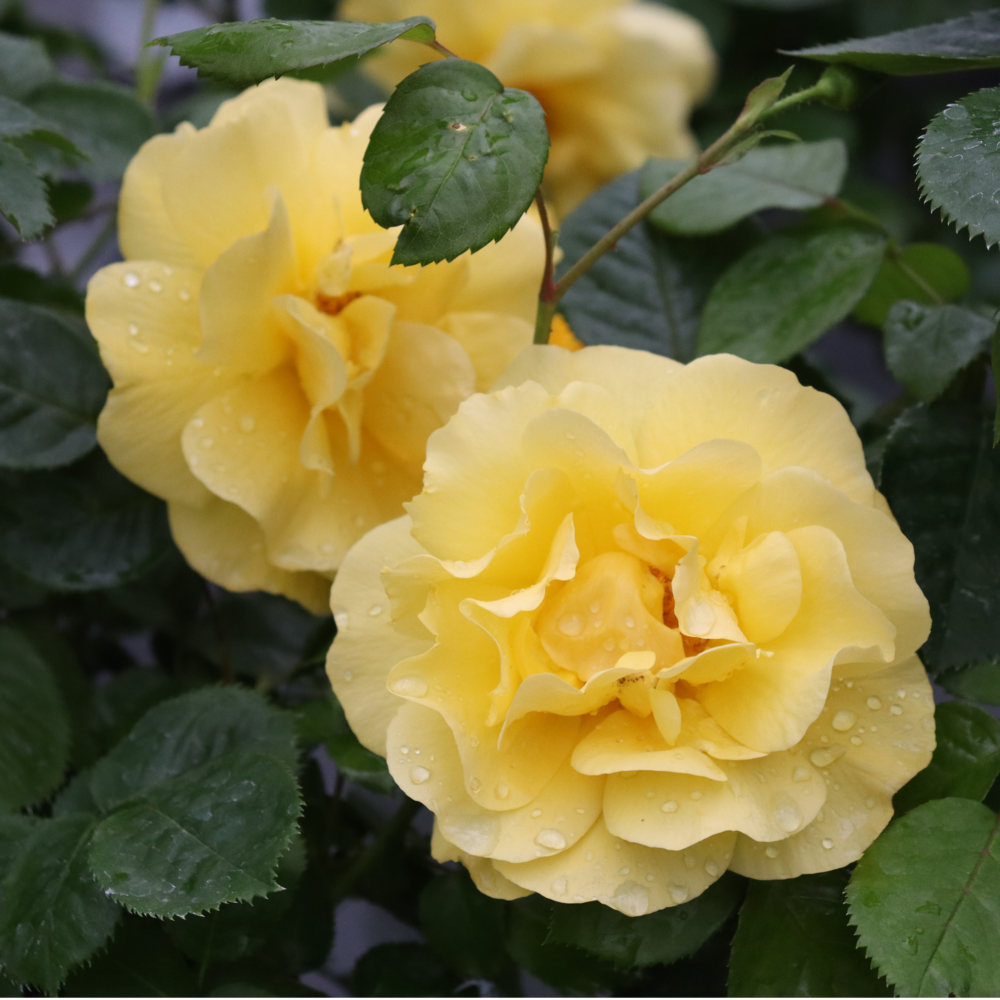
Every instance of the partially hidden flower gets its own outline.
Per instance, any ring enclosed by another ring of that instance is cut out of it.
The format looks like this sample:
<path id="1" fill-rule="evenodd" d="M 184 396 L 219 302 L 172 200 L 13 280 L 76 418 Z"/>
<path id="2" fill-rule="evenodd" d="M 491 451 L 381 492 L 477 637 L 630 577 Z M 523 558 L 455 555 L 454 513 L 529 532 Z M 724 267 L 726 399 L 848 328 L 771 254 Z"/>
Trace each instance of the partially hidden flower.
<path id="1" fill-rule="evenodd" d="M 530 338 L 545 247 L 538 222 L 526 216 L 501 242 L 446 264 L 404 268 L 388 264 L 399 230 L 382 230 L 361 207 L 359 184 L 363 153 L 380 109 L 371 107 L 352 123 L 330 128 L 323 89 L 317 84 L 285 79 L 261 84 L 222 104 L 208 127 L 198 130 L 186 123 L 145 143 L 126 172 L 118 218 L 124 262 L 101 269 L 88 288 L 87 317 L 114 385 L 98 424 L 98 439 L 119 471 L 168 502 L 172 532 L 187 559 L 201 574 L 231 590 L 263 589 L 288 595 L 317 610 L 327 607 L 329 581 L 348 548 L 371 527 L 402 514 L 402 503 L 419 490 L 427 437 L 475 390 L 488 387 Z"/>
<path id="2" fill-rule="evenodd" d="M 546 174 L 546 191 L 561 215 L 567 213 L 595 189 L 620 174 L 639 167 L 650 156 L 685 158 L 697 151 L 687 123 L 693 105 L 705 96 L 714 77 L 715 57 L 701 24 L 686 14 L 657 4 L 617 0 L 500 0 L 475 4 L 464 0 L 346 0 L 340 15 L 347 20 L 390 21 L 423 14 L 436 20 L 438 40 L 462 58 L 482 63 L 499 77 L 505 85 L 531 91 L 544 106 L 552 142 Z M 436 55 L 416 44 L 400 40 L 381 50 L 365 64 L 367 70 L 389 88 Z"/>
<path id="3" fill-rule="evenodd" d="M 404 517 L 373 530 L 348 553 L 331 593 L 338 630 L 327 665 L 333 685 L 361 742 L 386 758 L 395 782 L 436 814 L 432 851 L 438 860 L 462 860 L 483 892 L 507 899 L 533 891 L 565 903 L 596 900 L 634 916 L 693 899 L 729 868 L 756 879 L 786 878 L 833 869 L 855 861 L 888 823 L 895 791 L 928 763 L 935 742 L 932 693 L 916 651 L 929 633 L 928 606 L 913 577 L 913 552 L 868 476 L 859 439 L 837 401 L 799 383 L 790 372 L 718 354 L 684 365 L 643 352 L 605 346 L 571 352 L 540 346 L 521 354 L 492 393 L 473 395 L 429 442 L 424 488 Z"/>

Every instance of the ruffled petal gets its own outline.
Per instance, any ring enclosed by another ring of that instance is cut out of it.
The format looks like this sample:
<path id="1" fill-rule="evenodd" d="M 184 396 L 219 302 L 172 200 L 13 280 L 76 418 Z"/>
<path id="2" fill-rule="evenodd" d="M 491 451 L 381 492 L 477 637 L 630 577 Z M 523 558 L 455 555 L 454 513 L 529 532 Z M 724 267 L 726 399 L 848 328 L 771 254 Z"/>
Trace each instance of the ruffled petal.
<path id="1" fill-rule="evenodd" d="M 508 880 L 495 869 L 489 859 L 481 858 L 468 854 L 447 841 L 441 834 L 436 821 L 431 836 L 431 855 L 437 862 L 457 861 L 465 866 L 478 890 L 489 897 L 508 901 L 532 895 L 532 891 L 523 889 Z"/>

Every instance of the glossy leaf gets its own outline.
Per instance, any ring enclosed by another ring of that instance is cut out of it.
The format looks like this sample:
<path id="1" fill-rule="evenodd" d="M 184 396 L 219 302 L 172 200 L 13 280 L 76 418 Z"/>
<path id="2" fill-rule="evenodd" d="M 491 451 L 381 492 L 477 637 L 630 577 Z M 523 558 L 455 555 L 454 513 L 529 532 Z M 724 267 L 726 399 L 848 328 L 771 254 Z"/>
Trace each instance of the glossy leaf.
<path id="1" fill-rule="evenodd" d="M 929 601 L 932 620 L 931 636 L 921 651 L 925 663 L 933 673 L 1000 657 L 1000 516 L 995 499 L 1000 491 L 1000 453 L 992 449 L 992 413 L 987 421 L 976 406 L 939 402 L 931 406 L 919 405 L 904 412 L 894 425 L 887 442 L 882 465 L 881 487 L 903 532 L 915 547 L 915 578 Z"/>
<path id="2" fill-rule="evenodd" d="M 1000 86 L 976 92 L 948 106 L 930 122 L 917 150 L 917 173 L 923 198 L 957 229 L 967 228 L 971 238 L 982 233 L 988 247 L 1000 241 L 1000 187 L 996 165 L 997 147 L 996 122 L 1000 117 Z M 1000 25 L 1000 11 L 993 14 Z"/>
<path id="3" fill-rule="evenodd" d="M 1000 856 L 997 839 L 1000 820 L 988 807 L 966 799 L 952 798 L 926 803 L 894 822 L 866 852 L 859 862 L 847 890 L 852 923 L 858 928 L 860 941 L 885 977 L 905 996 L 991 996 L 1000 977 L 1000 957 L 994 945 L 1000 932 Z"/>
<path id="4" fill-rule="evenodd" d="M 14 226 L 23 239 L 30 240 L 37 237 L 55 221 L 49 206 L 45 184 L 32 162 L 21 149 L 8 142 L 0 141 L 0 211 Z"/>
<path id="5" fill-rule="evenodd" d="M 164 504 L 132 484 L 113 469 L 100 451 L 57 473 L 35 472 L 18 478 L 18 487 L 0 496 L 0 510 L 7 509 L 0 523 L 0 543 L 6 562 L 30 579 L 55 591 L 86 591 L 124 584 L 150 570 L 169 552 L 170 540 Z"/>
<path id="6" fill-rule="evenodd" d="M 872 38 L 856 39 L 784 53 L 830 63 L 844 63 L 867 70 L 895 75 L 914 75 L 986 68 L 1000 66 L 1000 11 L 984 11 L 936 24 L 928 24 Z"/>
<path id="7" fill-rule="evenodd" d="M 665 231 L 677 235 L 703 235 L 721 231 L 759 210 L 769 208 L 804 209 L 817 207 L 838 193 L 847 167 L 846 147 L 840 139 L 831 139 L 818 142 L 756 148 L 738 161 L 694 178 L 650 213 L 649 220 Z M 646 198 L 662 186 L 685 166 L 684 162 L 652 159 L 642 169 L 640 197 Z"/>
<path id="8" fill-rule="evenodd" d="M 94 769 L 91 785 L 96 800 L 105 809 L 110 809 L 127 800 L 145 794 L 159 784 L 228 754 L 262 754 L 275 757 L 290 770 L 296 763 L 293 723 L 290 716 L 269 706 L 259 694 L 236 686 L 203 688 L 159 704 L 144 715 L 125 738 Z"/>
<path id="9" fill-rule="evenodd" d="M 14 628 L 0 626 L 0 783 L 0 812 L 14 811 L 42 800 L 61 783 L 69 755 L 70 722 L 51 669 L 28 640 Z"/>
<path id="10" fill-rule="evenodd" d="M 884 337 L 886 362 L 892 374 L 920 400 L 930 402 L 940 396 L 959 372 L 987 347 L 996 328 L 996 323 L 969 310 L 953 305 L 924 306 L 910 301 L 901 301 L 892 306 L 885 324 Z"/>
<path id="11" fill-rule="evenodd" d="M 0 32 L 0 94 L 19 99 L 54 76 L 54 67 L 42 42 L 36 39 Z"/>
<path id="12" fill-rule="evenodd" d="M 549 138 L 541 105 L 526 91 L 505 89 L 497 77 L 480 65 L 457 58 L 427 63 L 404 80 L 392 94 L 371 135 L 361 175 L 362 201 L 377 223 L 385 227 L 404 226 L 393 251 L 393 264 L 422 264 L 451 259 L 501 238 L 530 207 L 541 180 L 548 154 Z"/>
<path id="13" fill-rule="evenodd" d="M 17 854 L 3 882 L 3 902 L 0 911 L 0 966 L 15 980 L 55 993 L 71 968 L 90 958 L 109 938 L 122 910 L 99 887 L 87 863 L 87 852 L 93 831 L 93 820 L 84 816 L 73 816 L 39 822 Z"/>
<path id="14" fill-rule="evenodd" d="M 804 349 L 853 310 L 874 280 L 883 257 L 887 239 L 876 231 L 856 226 L 843 225 L 775 235 L 748 253 L 725 272 L 714 287 L 706 303 L 698 338 L 698 354 L 730 352 L 755 362 L 779 363 Z"/>
<path id="15" fill-rule="evenodd" d="M 38 469 L 68 464 L 92 449 L 96 443 L 96 418 L 103 405 L 110 381 L 87 334 L 53 311 L 0 298 L 0 465 L 10 468 Z"/>
<path id="16" fill-rule="evenodd" d="M 148 788 L 137 803 L 123 807 L 102 822 L 95 832 L 90 854 L 91 867 L 108 896 L 140 914 L 170 917 L 202 912 L 225 903 L 265 895 L 279 887 L 273 869 L 296 829 L 300 806 L 295 778 L 283 763 L 273 756 L 229 753 Z"/>
<path id="17" fill-rule="evenodd" d="M 341 705 L 331 691 L 328 697 L 308 702 L 299 708 L 296 714 L 298 734 L 306 745 L 323 744 L 339 770 L 346 778 L 374 791 L 384 794 L 391 794 L 397 787 L 388 771 L 385 759 L 363 747 L 349 727 Z"/>
<path id="18" fill-rule="evenodd" d="M 994 705 L 1000 705 L 1000 657 L 993 660 L 975 664 L 941 674 L 936 680 L 944 689 L 959 697 Z"/>
<path id="19" fill-rule="evenodd" d="M 849 873 L 842 870 L 778 881 L 750 882 L 733 945 L 730 963 L 729 996 L 818 997 L 860 997 L 893 996 L 858 946 L 853 929 L 849 925 L 844 893 Z"/>
<path id="20" fill-rule="evenodd" d="M 900 300 L 910 300 L 923 305 L 932 305 L 959 299 L 969 291 L 971 279 L 968 267 L 959 255 L 941 244 L 918 243 L 887 253 L 874 282 L 864 297 L 854 309 L 853 316 L 860 322 L 882 328 L 893 305 Z"/>
<path id="21" fill-rule="evenodd" d="M 596 902 L 554 908 L 548 942 L 581 948 L 602 959 L 623 968 L 638 968 L 659 964 L 670 964 L 696 951 L 730 918 L 742 900 L 745 889 L 743 880 L 732 874 L 726 874 L 706 891 L 686 904 L 639 917 L 630 917 Z"/>
<path id="22" fill-rule="evenodd" d="M 641 222 L 622 238 L 611 252 L 604 255 L 572 286 L 560 305 L 575 335 L 586 345 L 608 343 L 646 350 L 684 361 L 692 360 L 704 302 L 716 279 L 747 245 L 748 235 L 741 227 L 718 237 L 698 239 L 670 237 L 655 227 Z M 559 234 L 559 245 L 564 255 L 557 272 L 560 276 L 639 202 L 639 172 L 632 172 L 603 187 L 566 218 Z"/>
<path id="23" fill-rule="evenodd" d="M 141 145 L 155 133 L 155 123 L 149 111 L 127 88 L 107 83 L 74 83 L 55 81 L 43 85 L 31 93 L 25 102 L 38 114 L 50 121 L 87 156 L 79 165 L 79 169 L 90 178 L 100 181 L 118 180 Z"/>
<path id="24" fill-rule="evenodd" d="M 341 21 L 285 21 L 273 19 L 218 24 L 156 39 L 153 44 L 167 46 L 183 65 L 197 68 L 200 74 L 240 88 L 286 74 L 301 75 L 310 71 L 329 70 L 339 63 L 341 71 L 354 65 L 360 56 L 398 38 L 429 44 L 434 41 L 434 22 L 425 17 L 412 17 L 401 21 L 372 24 Z"/>
<path id="25" fill-rule="evenodd" d="M 930 764 L 907 783 L 894 797 L 893 806 L 898 815 L 931 800 L 949 797 L 967 798 L 982 802 L 1000 771 L 1000 721 L 977 707 L 959 702 L 950 702 L 938 706 L 935 711 L 936 747 Z"/>
<path id="26" fill-rule="evenodd" d="M 20 813 L 0 814 L 0 883 L 5 877 L 20 848 L 40 820 L 36 817 Z"/>

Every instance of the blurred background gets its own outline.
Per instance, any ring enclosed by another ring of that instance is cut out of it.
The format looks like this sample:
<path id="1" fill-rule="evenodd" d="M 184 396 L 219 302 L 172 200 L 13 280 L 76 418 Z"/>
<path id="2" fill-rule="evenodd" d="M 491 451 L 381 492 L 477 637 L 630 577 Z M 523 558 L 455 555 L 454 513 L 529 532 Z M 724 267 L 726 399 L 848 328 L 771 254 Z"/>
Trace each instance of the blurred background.
<path id="1" fill-rule="evenodd" d="M 1000 84 L 998 71 L 887 79 L 850 113 L 812 105 L 786 115 L 779 125 L 806 140 L 840 137 L 850 152 L 850 170 L 841 196 L 877 216 L 899 242 L 941 241 L 964 258 L 972 277 L 971 297 L 983 308 L 1000 306 L 1000 252 L 947 227 L 921 202 L 913 165 L 916 142 L 929 121 L 949 103 L 979 88 Z M 765 77 L 781 74 L 792 61 L 780 51 L 902 29 L 998 6 L 984 0 L 678 0 L 672 5 L 702 21 L 718 54 L 720 71 L 714 91 L 694 115 L 693 128 L 703 146 L 721 134 L 738 114 L 748 91 Z M 220 22 L 266 17 L 323 19 L 337 14 L 328 0 L 187 0 L 150 5 L 141 0 L 0 0 L 0 30 L 42 40 L 64 77 L 134 85 L 143 39 Z M 119 258 L 114 225 L 118 182 L 127 160 L 129 125 L 124 122 L 118 145 L 107 150 L 98 170 L 66 174 L 52 198 L 61 225 L 40 241 L 24 245 L 4 219 L 0 221 L 0 295 L 25 298 L 25 267 L 45 277 L 45 300 L 79 311 L 86 281 L 99 267 Z M 321 665 L 325 626 L 280 598 L 261 606 L 215 594 L 239 643 L 229 650 L 237 673 L 285 685 L 301 683 L 301 664 Z M 806 351 L 806 360 L 839 391 L 858 425 L 903 393 L 884 365 L 879 330 L 848 319 Z M 113 605 L 115 626 L 87 639 L 106 683 L 132 670 L 161 662 L 172 641 L 211 661 L 214 656 L 211 630 L 203 620 L 181 639 L 159 626 L 153 612 L 134 610 L 145 592 L 133 588 L 131 597 L 110 591 L 92 599 Z M 356 960 L 376 944 L 421 942 L 415 921 L 374 892 L 346 899 L 337 909 L 334 947 L 321 970 L 301 977 L 304 984 L 325 995 L 348 996 Z M 668 968 L 625 980 L 593 981 L 588 995 L 663 995 L 668 970 L 673 995 L 725 995 L 725 962 L 710 947 Z M 205 126 L 219 103 L 234 93 L 202 80 L 172 57 L 166 60 L 152 110 L 155 130 L 169 130 L 182 120 Z M 359 69 L 328 90 L 331 118 L 344 121 L 385 96 Z M 108 716 L 120 730 L 152 696 L 141 685 L 120 685 L 106 697 Z M 167 603 L 191 582 L 176 557 L 143 586 Z M 352 785 L 351 809 L 389 815 L 396 801 Z M 322 746 L 313 755 L 328 794 L 343 778 Z M 814 82 L 819 72 L 815 65 L 799 64 L 791 76 L 789 91 Z M 525 972 L 520 987 L 530 996 L 564 995 Z M 88 618 L 85 599 L 66 598 L 65 613 Z M 779 213 L 762 213 L 754 223 L 765 230 L 783 222 Z M 492 986 L 470 983 L 465 995 L 487 995 Z M 416 820 L 417 834 L 430 833 L 428 813 Z"/>

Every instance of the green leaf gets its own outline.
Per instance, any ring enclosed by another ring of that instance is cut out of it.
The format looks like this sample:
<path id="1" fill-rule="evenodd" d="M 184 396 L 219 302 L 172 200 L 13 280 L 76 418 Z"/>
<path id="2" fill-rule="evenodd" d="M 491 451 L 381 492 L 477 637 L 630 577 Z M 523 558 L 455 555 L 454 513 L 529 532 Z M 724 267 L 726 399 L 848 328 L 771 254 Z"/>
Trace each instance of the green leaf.
<path id="1" fill-rule="evenodd" d="M 43 44 L 37 40 L 0 32 L 0 94 L 16 98 L 22 97 L 55 75 L 54 67 Z"/>
<path id="2" fill-rule="evenodd" d="M 13 263 L 0 264 L 0 298 L 10 299 L 57 308 L 82 316 L 84 311 L 84 298 L 65 278 L 61 279 L 53 276 L 44 276 L 29 268 Z"/>
<path id="3" fill-rule="evenodd" d="M 930 764 L 896 793 L 893 802 L 894 811 L 899 815 L 931 800 L 949 797 L 967 798 L 982 802 L 1000 771 L 1000 721 L 975 706 L 958 702 L 949 702 L 936 707 L 935 720 L 937 744 Z"/>
<path id="4" fill-rule="evenodd" d="M 905 996 L 990 996 L 1000 978 L 1000 959 L 995 946 L 1000 930 L 1000 861 L 997 842 L 1000 820 L 988 807 L 966 799 L 953 798 L 926 803 L 897 820 L 868 848 L 855 870 L 847 891 L 852 923 L 857 927 L 861 942 L 884 976 Z"/>
<path id="5" fill-rule="evenodd" d="M 54 218 L 48 205 L 47 190 L 33 163 L 19 148 L 8 142 L 0 141 L 0 211 L 14 226 L 24 240 L 36 239 L 46 227 L 53 224 Z"/>
<path id="6" fill-rule="evenodd" d="M 778 363 L 801 351 L 847 315 L 863 297 L 879 270 L 886 245 L 886 237 L 871 229 L 847 224 L 817 230 L 805 230 L 775 235 L 745 255 L 722 275 L 707 300 L 698 339 L 698 354 L 729 352 L 755 362 Z"/>
<path id="7" fill-rule="evenodd" d="M 348 984 L 350 995 L 361 997 L 444 997 L 453 995 L 461 981 L 448 970 L 437 956 L 425 944 L 411 943 L 391 943 L 377 945 L 366 952 L 357 962 L 351 974 Z"/>
<path id="8" fill-rule="evenodd" d="M 917 243 L 897 251 L 889 250 L 871 287 L 855 308 L 853 315 L 857 321 L 882 328 L 893 305 L 900 300 L 910 300 L 925 305 L 939 304 L 960 298 L 969 292 L 971 277 L 968 267 L 959 255 L 941 244 Z"/>
<path id="9" fill-rule="evenodd" d="M 12 863 L 22 845 L 40 820 L 36 817 L 23 814 L 6 814 L 0 816 L 0 883 L 5 878 Z"/>
<path id="10" fill-rule="evenodd" d="M 91 733 L 101 753 L 107 752 L 123 738 L 146 712 L 164 700 L 181 694 L 181 685 L 163 671 L 154 667 L 133 667 L 118 674 L 94 690 L 88 716 Z"/>
<path id="11" fill-rule="evenodd" d="M 360 56 L 398 38 L 429 44 L 435 40 L 434 22 L 426 17 L 412 17 L 400 21 L 373 24 L 341 21 L 284 21 L 272 19 L 218 24 L 156 39 L 151 44 L 169 47 L 183 65 L 197 68 L 199 74 L 241 88 L 272 77 L 318 70 L 329 72 L 334 67 L 343 71 L 354 65 Z"/>
<path id="12" fill-rule="evenodd" d="M 84 815 L 41 821 L 20 848 L 3 883 L 3 901 L 0 910 L 0 966 L 15 980 L 55 993 L 71 968 L 90 958 L 110 938 L 121 910 L 101 889 L 87 865 L 87 853 L 93 831 L 93 821 Z"/>
<path id="13" fill-rule="evenodd" d="M 991 366 L 995 386 L 1000 384 L 1000 327 L 999 325 L 993 336 L 991 355 Z M 994 421 L 993 440 L 993 446 L 996 447 L 1000 442 L 1000 405 L 998 405 Z"/>
<path id="14" fill-rule="evenodd" d="M 816 207 L 839 192 L 847 166 L 846 148 L 840 139 L 830 139 L 819 142 L 757 148 L 735 163 L 717 168 L 692 180 L 650 213 L 649 220 L 667 232 L 679 235 L 701 235 L 720 231 L 758 211 L 767 208 L 803 209 Z M 647 198 L 685 166 L 682 161 L 648 160 L 642 172 L 640 197 Z"/>
<path id="15" fill-rule="evenodd" d="M 138 803 L 124 806 L 101 823 L 94 834 L 89 861 L 98 880 L 109 896 L 140 914 L 171 917 L 206 911 L 225 903 L 265 895 L 279 887 L 274 875 L 275 864 L 287 847 L 296 828 L 300 807 L 297 785 L 286 764 L 273 756 L 229 753 L 148 788 Z"/>
<path id="16" fill-rule="evenodd" d="M 734 913 L 744 894 L 744 881 L 728 872 L 702 894 L 688 903 L 639 917 L 629 917 L 599 903 L 556 906 L 553 912 L 548 942 L 581 948 L 600 958 L 623 968 L 639 968 L 657 964 L 670 964 L 698 950 Z"/>
<path id="17" fill-rule="evenodd" d="M 880 485 L 902 530 L 915 547 L 915 578 L 929 601 L 933 625 L 930 638 L 921 651 L 926 666 L 933 673 L 1000 657 L 1000 512 L 995 501 L 1000 489 L 1000 453 L 991 449 L 991 422 L 974 406 L 955 403 L 937 403 L 930 406 L 919 405 L 904 412 L 892 428 L 885 448 Z"/>
<path id="18" fill-rule="evenodd" d="M 994 122 L 1000 118 L 1000 87 L 979 91 L 951 104 L 933 118 L 919 144 L 917 152 L 917 174 L 923 198 L 958 230 L 967 228 L 971 237 L 982 234 L 988 247 L 1000 241 L 1000 185 L 996 164 L 997 139 Z M 1000 11 L 996 15 L 1000 23 Z"/>
<path id="19" fill-rule="evenodd" d="M 912 301 L 899 301 L 890 310 L 885 326 L 885 357 L 892 374 L 921 401 L 930 402 L 940 396 L 958 373 L 985 349 L 996 328 L 996 323 L 966 309 L 952 305 L 924 306 Z"/>
<path id="20" fill-rule="evenodd" d="M 936 678 L 936 682 L 947 691 L 958 697 L 994 705 L 1000 705 L 1000 657 L 990 661 L 974 664 L 952 671 L 947 671 Z"/>
<path id="21" fill-rule="evenodd" d="M 308 745 L 323 744 L 346 778 L 371 790 L 384 794 L 392 794 L 397 787 L 388 771 L 386 761 L 360 744 L 347 722 L 341 705 L 331 691 L 328 697 L 303 704 L 296 712 L 297 731 L 303 743 Z"/>
<path id="22" fill-rule="evenodd" d="M 128 89 L 109 83 L 74 83 L 54 81 L 35 89 L 25 102 L 42 117 L 54 123 L 88 158 L 79 164 L 80 171 L 93 180 L 108 181 L 120 179 L 127 165 L 142 144 L 155 133 L 155 124 L 150 112 Z"/>
<path id="23" fill-rule="evenodd" d="M 543 109 L 536 99 L 525 91 L 508 89 L 488 70 L 472 62 L 451 58 L 426 64 L 405 79 L 392 94 L 371 135 L 361 175 L 362 201 L 377 223 L 385 227 L 404 226 L 393 251 L 392 264 L 422 264 L 453 259 L 468 250 L 475 251 L 500 238 L 513 227 L 530 206 L 541 180 L 548 154 L 549 140 Z"/>
<path id="24" fill-rule="evenodd" d="M 641 222 L 618 241 L 615 249 L 602 257 L 572 286 L 560 305 L 575 335 L 586 345 L 609 343 L 650 351 L 686 362 L 696 356 L 694 347 L 705 299 L 721 272 L 746 248 L 747 234 L 743 229 L 734 229 L 722 236 L 698 239 L 671 237 L 654 227 Z M 622 176 L 599 190 L 567 217 L 558 236 L 564 256 L 556 272 L 561 276 L 604 234 L 639 203 L 639 172 Z"/>
<path id="25" fill-rule="evenodd" d="M 799 56 L 827 63 L 845 63 L 867 70 L 894 75 L 920 75 L 1000 66 L 1000 11 L 984 11 L 936 24 L 929 24 L 872 38 L 856 39 L 794 51 L 785 51 L 786 55 Z"/>
<path id="26" fill-rule="evenodd" d="M 107 395 L 109 379 L 94 348 L 85 342 L 68 320 L 47 309 L 0 298 L 0 467 L 33 469 L 67 465 L 92 449 L 96 443 L 96 420 Z"/>
<path id="27" fill-rule="evenodd" d="M 61 783 L 69 755 L 70 723 L 52 671 L 28 640 L 16 630 L 3 625 L 0 629 L 0 732 L 0 811 L 14 811 L 42 800 Z"/>
<path id="28" fill-rule="evenodd" d="M 820 997 L 861 997 L 892 996 L 860 949 L 848 921 L 844 893 L 849 873 L 841 870 L 777 881 L 751 881 L 732 947 L 729 983 L 729 996 Z"/>
<path id="29" fill-rule="evenodd" d="M 6 562 L 30 579 L 55 591 L 82 591 L 100 589 L 123 584 L 148 572 L 167 554 L 171 543 L 164 504 L 129 482 L 112 468 L 102 452 L 94 452 L 64 471 L 31 473 L 18 478 L 18 486 L 0 498 L 0 508 L 6 508 L 0 543 Z"/>
<path id="30" fill-rule="evenodd" d="M 126 914 L 108 949 L 87 966 L 79 968 L 70 975 L 60 995 L 71 997 L 180 997 L 204 995 L 183 956 L 173 945 L 166 932 L 173 925 L 162 922 Z"/>
<path id="31" fill-rule="evenodd" d="M 104 809 L 110 809 L 129 799 L 145 794 L 159 784 L 228 754 L 263 754 L 275 757 L 289 769 L 294 768 L 297 759 L 292 716 L 271 707 L 258 693 L 231 686 L 203 688 L 159 704 L 144 715 L 125 738 L 95 766 L 91 784 L 95 798 Z"/>
<path id="32" fill-rule="evenodd" d="M 465 870 L 445 873 L 429 881 L 419 897 L 420 926 L 429 944 L 460 979 L 485 979 L 500 983 L 506 980 L 516 987 L 516 971 L 504 949 L 497 947 L 497 942 L 502 940 L 505 928 L 506 907 L 503 902 L 486 896 L 477 889 Z"/>

